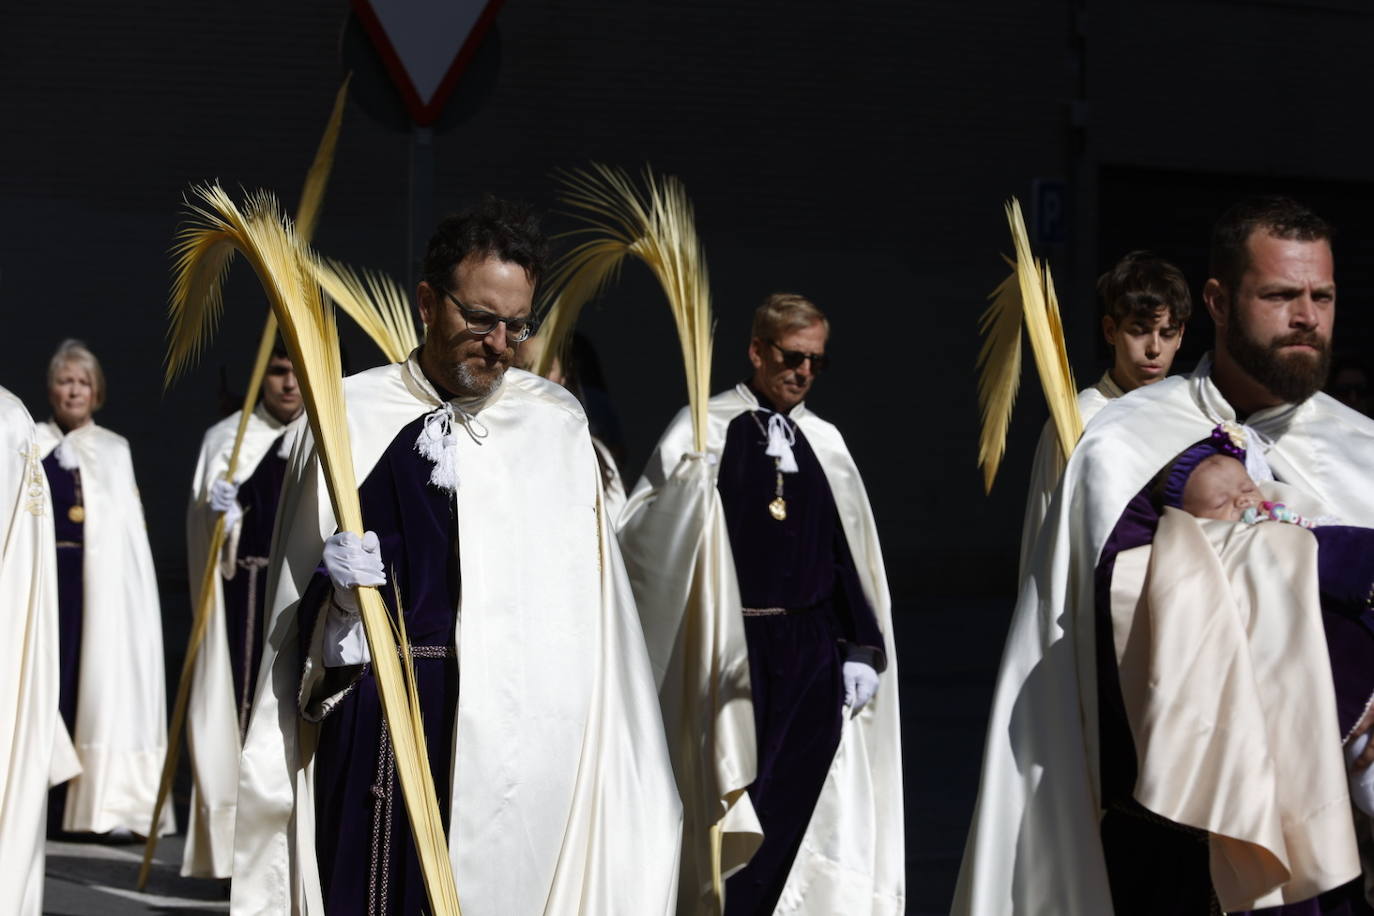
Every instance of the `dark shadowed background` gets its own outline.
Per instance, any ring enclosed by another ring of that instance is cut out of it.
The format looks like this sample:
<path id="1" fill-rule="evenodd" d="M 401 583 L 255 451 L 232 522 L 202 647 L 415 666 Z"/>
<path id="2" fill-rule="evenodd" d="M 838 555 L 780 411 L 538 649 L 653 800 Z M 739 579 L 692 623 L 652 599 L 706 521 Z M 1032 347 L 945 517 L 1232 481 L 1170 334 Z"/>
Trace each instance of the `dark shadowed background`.
<path id="1" fill-rule="evenodd" d="M 1338 224 L 1339 346 L 1369 351 L 1374 274 L 1369 116 L 1374 16 L 1362 0 L 1209 0 L 920 2 L 509 0 L 428 146 L 407 125 L 344 1 L 3 3 L 0 12 L 0 381 L 46 417 L 45 364 L 61 337 L 83 337 L 105 363 L 109 400 L 97 420 L 131 439 L 163 592 L 169 677 L 176 678 L 188 615 L 182 515 L 200 434 L 216 419 L 221 385 L 241 392 L 266 306 L 246 269 L 233 273 L 222 332 L 198 369 L 165 394 L 160 385 L 171 242 L 186 186 L 209 179 L 277 192 L 291 210 L 347 62 L 356 80 L 315 245 L 326 254 L 411 281 L 426 225 L 488 191 L 557 209 L 552 169 L 596 161 L 680 175 L 694 200 L 718 314 L 716 389 L 744 377 L 749 314 L 767 292 L 801 291 L 832 316 L 834 369 L 820 381 L 810 406 L 840 425 L 865 476 L 884 542 L 901 647 L 912 912 L 947 908 L 972 801 L 986 709 L 1010 606 L 1026 474 L 1045 407 L 1027 374 L 1001 480 L 986 498 L 976 466 L 976 322 L 1010 248 L 1001 203 L 1018 194 L 1056 277 L 1079 383 L 1090 384 L 1104 366 L 1091 289 L 1096 274 L 1127 249 L 1151 248 L 1181 264 L 1197 293 L 1204 279 L 1208 227 L 1223 207 L 1251 190 L 1283 190 L 1305 199 Z M 621 284 L 584 314 L 626 434 L 631 480 L 686 392 L 664 297 L 639 265 L 627 264 Z M 377 351 L 350 326 L 344 341 L 354 371 L 380 362 Z M 1181 365 L 1196 361 L 1212 333 L 1201 315 L 1190 331 Z M 434 189 L 412 214 L 411 183 Z"/>

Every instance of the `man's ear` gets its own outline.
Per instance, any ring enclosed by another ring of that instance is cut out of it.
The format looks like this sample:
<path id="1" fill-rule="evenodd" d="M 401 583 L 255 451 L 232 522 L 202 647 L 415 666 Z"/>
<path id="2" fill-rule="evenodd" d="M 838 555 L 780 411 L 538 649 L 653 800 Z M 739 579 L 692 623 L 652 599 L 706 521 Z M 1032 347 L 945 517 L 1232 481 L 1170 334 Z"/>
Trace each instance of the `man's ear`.
<path id="1" fill-rule="evenodd" d="M 1216 327 L 1221 329 L 1226 326 L 1228 314 L 1228 293 L 1216 278 L 1209 278 L 1204 285 L 1202 296 L 1205 305 Z"/>
<path id="2" fill-rule="evenodd" d="M 1116 342 L 1116 338 L 1118 330 L 1115 319 L 1110 315 L 1104 315 L 1101 320 L 1101 327 L 1104 338 L 1111 349 L 1115 349 Z"/>
<path id="3" fill-rule="evenodd" d="M 753 338 L 750 342 L 748 350 L 749 358 L 752 365 L 756 370 L 761 369 L 764 365 L 764 361 L 762 353 L 762 347 L 763 343 L 757 338 Z"/>
<path id="4" fill-rule="evenodd" d="M 426 281 L 422 281 L 418 284 L 416 292 L 418 307 L 422 322 L 427 328 L 432 324 L 437 312 L 438 304 L 438 299 L 432 287 Z"/>

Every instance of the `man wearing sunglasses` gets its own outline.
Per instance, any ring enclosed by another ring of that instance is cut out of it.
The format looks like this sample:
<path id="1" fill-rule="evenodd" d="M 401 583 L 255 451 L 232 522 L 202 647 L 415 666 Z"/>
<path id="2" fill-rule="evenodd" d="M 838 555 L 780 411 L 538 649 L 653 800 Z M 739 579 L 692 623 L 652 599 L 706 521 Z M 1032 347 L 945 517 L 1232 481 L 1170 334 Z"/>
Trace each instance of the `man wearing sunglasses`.
<path id="1" fill-rule="evenodd" d="M 277 544 L 280 574 L 271 606 L 277 639 L 246 744 L 239 797 L 233 909 L 237 912 L 411 913 L 429 910 L 358 612 L 355 586 L 378 586 L 390 613 L 404 620 L 432 773 L 463 910 L 478 913 L 667 913 L 672 900 L 681 814 L 643 640 L 618 551 L 606 523 L 598 468 L 584 413 L 572 394 L 553 383 L 512 367 L 516 343 L 534 333 L 534 290 L 544 271 L 547 244 L 529 207 L 491 199 L 440 224 L 429 244 L 417 297 L 426 338 L 405 362 L 363 372 L 344 383 L 365 535 L 339 534 L 308 439 L 292 459 Z"/>
<path id="2" fill-rule="evenodd" d="M 819 373 L 828 368 L 829 320 L 812 302 L 796 294 L 773 294 L 755 312 L 748 354 L 753 371 L 747 380 L 710 399 L 706 456 L 694 453 L 691 421 L 684 409 L 665 433 L 622 514 L 621 538 L 647 633 L 663 629 L 660 622 L 674 613 L 654 581 L 678 572 L 664 567 L 682 561 L 675 542 L 697 543 L 701 531 L 665 531 L 663 516 L 702 475 L 692 476 L 689 466 L 714 459 L 715 482 L 724 521 L 738 589 L 738 617 L 721 625 L 745 660 L 749 686 L 730 685 L 752 699 L 755 744 L 756 766 L 748 795 L 762 829 L 762 844 L 725 885 L 725 912 L 731 916 L 770 915 L 780 900 L 806 899 L 806 912 L 851 913 L 901 912 L 904 893 L 902 798 L 897 694 L 888 589 L 873 515 L 857 469 L 838 430 L 803 404 Z M 665 708 L 700 707 L 702 702 L 667 696 L 660 692 Z"/>

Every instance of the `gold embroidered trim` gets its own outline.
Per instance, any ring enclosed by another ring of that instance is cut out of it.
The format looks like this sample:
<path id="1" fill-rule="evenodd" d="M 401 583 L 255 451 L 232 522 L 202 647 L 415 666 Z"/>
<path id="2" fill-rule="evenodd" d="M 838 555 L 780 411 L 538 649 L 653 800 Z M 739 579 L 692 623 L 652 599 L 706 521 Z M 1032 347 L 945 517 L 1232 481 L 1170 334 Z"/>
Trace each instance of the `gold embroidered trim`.
<path id="1" fill-rule="evenodd" d="M 41 465 L 37 445 L 31 442 L 19 450 L 20 455 L 25 459 L 27 472 L 27 485 L 26 508 L 28 512 L 37 517 L 44 516 L 48 500 L 46 496 L 46 477 Z"/>

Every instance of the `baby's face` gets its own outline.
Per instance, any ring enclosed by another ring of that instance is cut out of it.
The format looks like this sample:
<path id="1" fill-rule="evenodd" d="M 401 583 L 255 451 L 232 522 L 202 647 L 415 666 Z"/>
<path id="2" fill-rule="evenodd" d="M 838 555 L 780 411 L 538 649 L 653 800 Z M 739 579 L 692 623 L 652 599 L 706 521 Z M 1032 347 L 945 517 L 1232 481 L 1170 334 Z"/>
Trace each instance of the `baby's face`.
<path id="1" fill-rule="evenodd" d="M 1262 498 L 1260 490 L 1247 473 L 1243 464 L 1234 457 L 1219 454 L 1208 457 L 1197 466 L 1189 478 L 1183 493 L 1182 509 L 1197 518 L 1231 521 L 1240 521 L 1245 509 L 1258 505 Z"/>

